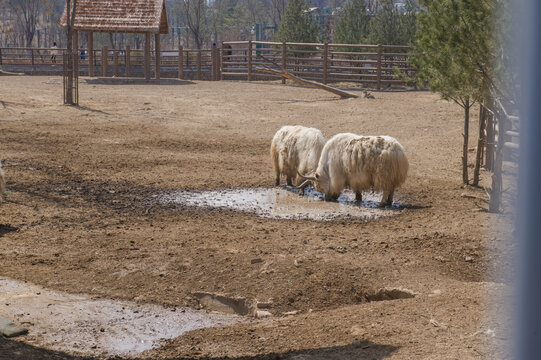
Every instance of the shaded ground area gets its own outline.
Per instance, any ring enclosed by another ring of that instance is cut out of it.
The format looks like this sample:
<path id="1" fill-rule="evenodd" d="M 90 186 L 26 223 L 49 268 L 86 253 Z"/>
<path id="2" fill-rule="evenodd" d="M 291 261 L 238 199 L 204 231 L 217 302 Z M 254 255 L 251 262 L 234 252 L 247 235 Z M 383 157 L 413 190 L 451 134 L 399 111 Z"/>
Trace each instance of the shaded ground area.
<path id="1" fill-rule="evenodd" d="M 191 332 L 140 358 L 351 358 L 450 358 L 505 357 L 502 321 L 485 317 L 488 293 L 505 293 L 507 288 L 499 283 L 512 273 L 504 255 L 513 249 L 503 241 L 509 228 L 493 233 L 492 224 L 501 223 L 501 216 L 482 212 L 483 202 L 461 196 L 466 193 L 482 198 L 484 191 L 460 186 L 461 109 L 427 92 L 374 92 L 375 99 L 338 99 L 317 90 L 271 83 L 195 82 L 184 85 L 114 85 L 81 83 L 79 108 L 61 106 L 62 86 L 56 77 L 5 77 L 0 88 L 0 151 L 8 188 L 7 201 L 0 205 L 0 276 L 37 284 L 46 288 L 101 298 L 199 308 L 196 292 L 204 292 L 240 296 L 266 304 L 273 320 Z M 156 203 L 154 195 L 174 191 L 272 187 L 274 178 L 269 156 L 270 141 L 276 129 L 288 123 L 320 128 L 327 139 L 338 132 L 394 136 L 404 145 L 410 162 L 410 176 L 396 196 L 407 206 L 400 215 L 372 220 L 340 219 L 325 221 L 264 219 L 244 212 L 221 208 L 196 208 L 176 203 Z M 29 340 L 0 340 L 0 354 L 21 352 L 37 358 L 64 359 L 78 358 L 37 348 Z M 414 298 L 372 302 L 366 294 L 384 287 L 406 288 L 417 294 Z"/>

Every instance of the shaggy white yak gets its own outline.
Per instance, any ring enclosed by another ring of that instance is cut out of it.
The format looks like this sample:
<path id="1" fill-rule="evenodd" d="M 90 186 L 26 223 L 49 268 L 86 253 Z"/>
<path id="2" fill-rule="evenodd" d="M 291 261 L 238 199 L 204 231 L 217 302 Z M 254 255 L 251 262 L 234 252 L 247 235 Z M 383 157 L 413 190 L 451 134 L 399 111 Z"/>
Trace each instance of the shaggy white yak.
<path id="1" fill-rule="evenodd" d="M 322 149 L 325 143 L 324 138 L 320 130 L 301 126 L 284 126 L 278 130 L 272 139 L 270 153 L 276 176 L 275 186 L 280 185 L 280 175 L 286 175 L 286 184 L 292 186 L 292 180 L 295 179 L 295 185 L 299 185 L 302 181 L 302 177 L 298 176 L 298 173 L 312 173 L 316 170 Z M 308 183 L 304 182 L 307 184 L 300 188 L 300 194 L 304 194 L 304 188 Z"/>
<path id="2" fill-rule="evenodd" d="M 349 133 L 342 133 L 334 136 L 324 145 L 316 172 L 309 175 L 298 174 L 305 179 L 314 183 L 316 189 L 325 194 L 325 200 L 335 200 L 344 188 L 348 188 L 354 191 L 356 195 L 356 201 L 362 201 L 362 192 L 371 189 L 384 192 L 379 206 L 391 205 L 395 189 L 402 185 L 406 180 L 409 164 L 403 146 L 394 138 L 387 136 L 361 136 Z"/>

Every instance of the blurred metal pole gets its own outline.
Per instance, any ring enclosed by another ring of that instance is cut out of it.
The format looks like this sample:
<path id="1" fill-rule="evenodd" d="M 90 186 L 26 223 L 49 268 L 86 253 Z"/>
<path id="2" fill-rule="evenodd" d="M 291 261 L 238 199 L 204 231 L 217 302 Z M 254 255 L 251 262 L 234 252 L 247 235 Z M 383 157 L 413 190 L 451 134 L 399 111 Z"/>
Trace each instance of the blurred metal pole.
<path id="1" fill-rule="evenodd" d="M 521 152 L 519 182 L 519 199 L 517 223 L 519 238 L 519 255 L 517 267 L 519 271 L 518 292 L 519 297 L 516 306 L 517 324 L 518 328 L 515 334 L 515 353 L 517 359 L 541 359 L 541 353 L 541 208 L 541 100 L 541 70 L 538 63 L 541 57 L 541 3 L 537 0 L 512 1 L 520 6 L 520 27 L 523 32 L 516 41 L 521 41 L 522 58 L 519 64 L 521 71 L 521 92 L 520 96 L 521 110 L 520 148 Z M 513 8 L 518 11 L 519 7 Z"/>

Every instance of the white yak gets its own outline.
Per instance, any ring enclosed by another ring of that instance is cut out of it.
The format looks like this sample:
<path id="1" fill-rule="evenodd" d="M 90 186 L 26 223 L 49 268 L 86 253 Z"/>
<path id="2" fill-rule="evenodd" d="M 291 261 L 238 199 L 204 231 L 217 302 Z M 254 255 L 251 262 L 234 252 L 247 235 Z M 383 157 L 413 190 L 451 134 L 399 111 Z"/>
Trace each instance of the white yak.
<path id="1" fill-rule="evenodd" d="M 384 192 L 379 206 L 386 206 L 392 204 L 395 189 L 402 185 L 406 180 L 409 164 L 403 146 L 394 138 L 387 136 L 362 136 L 350 133 L 342 133 L 334 136 L 324 145 L 316 172 L 300 174 L 306 181 L 298 187 L 303 187 L 309 181 L 313 182 L 316 189 L 325 194 L 325 200 L 335 200 L 344 188 L 348 188 L 354 191 L 356 195 L 356 201 L 362 201 L 362 192 L 371 189 Z"/>
<path id="2" fill-rule="evenodd" d="M 280 185 L 280 176 L 285 174 L 287 185 L 293 185 L 292 181 L 295 179 L 295 185 L 299 185 L 302 181 L 302 177 L 298 176 L 298 172 L 305 173 L 313 173 L 316 169 L 325 141 L 321 131 L 317 129 L 300 126 L 284 126 L 278 130 L 272 139 L 270 153 L 276 176 L 275 186 Z M 304 194 L 304 185 L 300 190 L 300 195 Z"/>

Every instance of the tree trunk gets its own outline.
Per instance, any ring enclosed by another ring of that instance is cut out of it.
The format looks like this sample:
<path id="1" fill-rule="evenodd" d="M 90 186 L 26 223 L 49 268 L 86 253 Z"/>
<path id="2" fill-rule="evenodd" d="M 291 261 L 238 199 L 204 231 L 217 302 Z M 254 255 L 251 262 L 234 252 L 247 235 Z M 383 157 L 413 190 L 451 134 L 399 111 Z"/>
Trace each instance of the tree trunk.
<path id="1" fill-rule="evenodd" d="M 66 103 L 72 105 L 73 103 L 73 90 L 72 86 L 73 82 L 73 73 L 71 57 L 72 52 L 73 40 L 73 30 L 72 28 L 73 20 L 71 16 L 71 1 L 69 0 L 67 2 L 67 52 L 68 56 L 64 57 L 63 61 L 67 60 L 67 64 L 62 65 L 67 68 L 67 81 L 68 85 L 66 88 Z"/>
<path id="2" fill-rule="evenodd" d="M 479 135 L 476 155 L 476 159 L 474 171 L 473 181 L 472 186 L 478 186 L 479 182 L 480 174 L 480 170 L 482 157 L 483 149 L 485 145 L 485 137 L 484 133 L 486 121 L 486 112 L 483 105 L 481 103 L 480 107 L 479 120 Z"/>
<path id="3" fill-rule="evenodd" d="M 469 130 L 469 121 L 470 103 L 469 99 L 466 99 L 464 109 L 464 135 L 463 133 L 464 138 L 463 151 L 462 163 L 463 183 L 467 184 L 469 183 L 468 174 L 468 152 Z"/>

